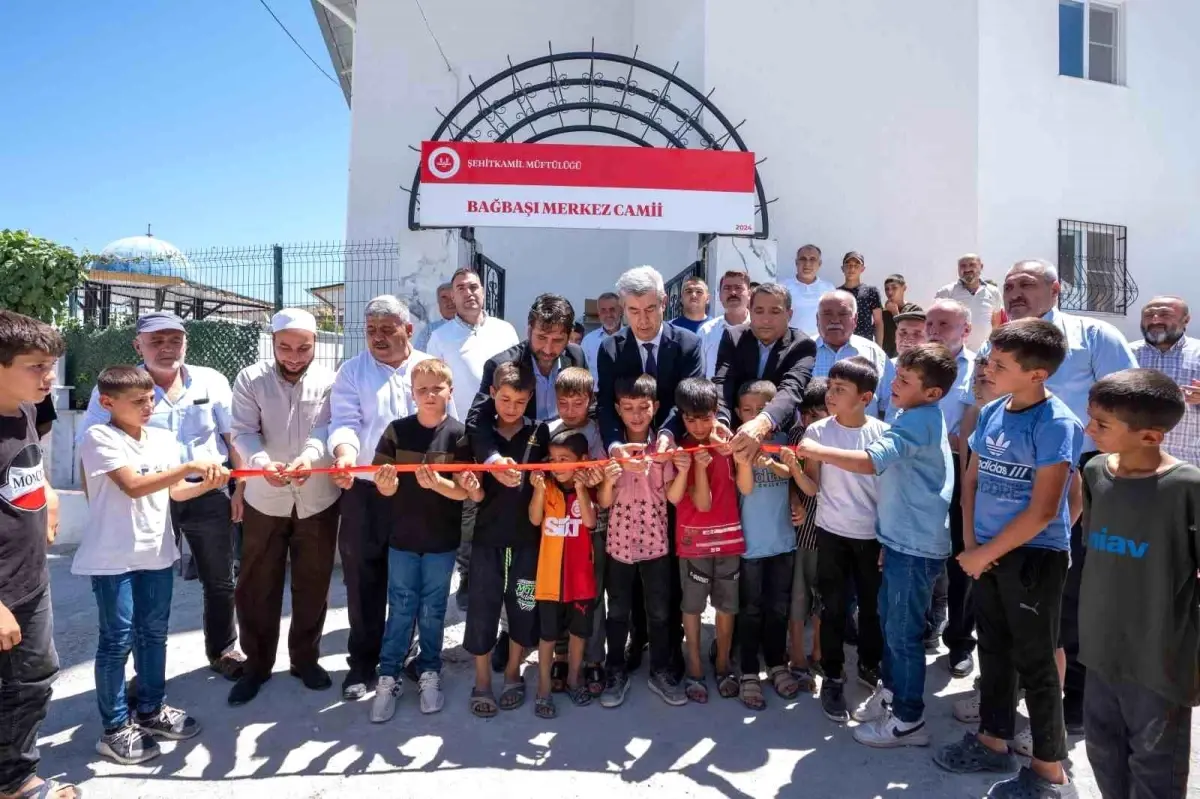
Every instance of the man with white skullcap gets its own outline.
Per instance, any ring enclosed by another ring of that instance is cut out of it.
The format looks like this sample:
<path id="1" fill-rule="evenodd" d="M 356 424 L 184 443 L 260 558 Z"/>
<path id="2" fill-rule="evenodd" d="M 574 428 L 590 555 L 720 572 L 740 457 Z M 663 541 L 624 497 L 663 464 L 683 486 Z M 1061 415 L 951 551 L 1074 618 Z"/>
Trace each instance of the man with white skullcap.
<path id="1" fill-rule="evenodd" d="M 284 584 L 289 556 L 291 561 L 292 615 L 289 636 L 290 673 L 313 691 L 330 687 L 330 677 L 318 664 L 320 640 L 327 609 L 327 598 L 337 542 L 339 490 L 327 475 L 310 475 L 311 468 L 332 464 L 325 444 L 330 419 L 329 398 L 335 375 L 331 368 L 314 362 L 317 331 L 315 318 L 305 310 L 286 308 L 275 314 L 271 321 L 274 362 L 259 362 L 242 370 L 233 383 L 232 426 L 233 443 L 248 468 L 265 470 L 266 476 L 246 479 L 241 567 L 235 593 L 243 650 L 246 656 L 244 673 L 231 690 L 228 701 L 233 706 L 252 701 L 273 671 L 279 635 Z"/>

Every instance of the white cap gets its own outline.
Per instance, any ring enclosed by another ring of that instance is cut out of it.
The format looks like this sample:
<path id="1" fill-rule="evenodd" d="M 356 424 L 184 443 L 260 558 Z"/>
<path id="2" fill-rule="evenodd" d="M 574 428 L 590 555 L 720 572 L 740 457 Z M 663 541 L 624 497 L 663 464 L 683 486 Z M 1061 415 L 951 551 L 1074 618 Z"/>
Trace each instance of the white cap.
<path id="1" fill-rule="evenodd" d="M 317 334 L 317 325 L 314 316 L 306 310 L 295 308 L 285 308 L 274 314 L 271 321 L 272 333 L 288 330 L 299 330 Z"/>

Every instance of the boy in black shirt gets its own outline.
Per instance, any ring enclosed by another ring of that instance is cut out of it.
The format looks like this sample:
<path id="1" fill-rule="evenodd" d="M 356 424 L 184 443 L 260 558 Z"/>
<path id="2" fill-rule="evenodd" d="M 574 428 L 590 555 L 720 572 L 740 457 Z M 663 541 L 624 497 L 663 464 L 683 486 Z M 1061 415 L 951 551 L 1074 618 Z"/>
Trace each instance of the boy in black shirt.
<path id="1" fill-rule="evenodd" d="M 527 651 L 538 644 L 538 619 L 535 610 L 535 583 L 541 530 L 530 521 L 528 511 L 533 492 L 526 474 L 513 469 L 521 478 L 516 488 L 507 488 L 489 470 L 481 478 L 482 497 L 478 504 L 468 579 L 468 606 L 463 648 L 475 657 L 476 678 L 470 701 L 471 713 L 482 718 L 495 717 L 498 707 L 509 710 L 522 706 L 525 698 L 525 685 L 519 669 Z M 499 455 L 518 464 L 545 461 L 548 439 L 546 426 L 526 419 L 524 412 L 536 386 L 530 366 L 509 361 L 496 368 L 490 389 L 497 410 L 496 429 Z M 493 694 L 489 657 L 495 643 L 502 605 L 508 619 L 509 651 L 499 706 Z"/>
<path id="2" fill-rule="evenodd" d="M 380 494 L 392 498 L 392 530 L 389 537 L 388 576 L 388 616 L 380 657 L 380 675 L 369 719 L 378 724 L 392 719 L 397 698 L 403 693 L 402 665 L 411 643 L 414 621 L 418 628 L 420 652 L 416 664 L 419 680 L 421 713 L 440 712 L 444 703 L 440 680 L 445 616 L 456 553 L 461 539 L 462 499 L 480 500 L 483 496 L 474 473 L 441 474 L 424 466 L 415 472 L 397 473 L 396 464 L 416 463 L 427 464 L 468 460 L 469 450 L 459 442 L 466 432 L 462 423 L 446 416 L 452 388 L 452 372 L 444 361 L 430 358 L 413 365 L 411 377 L 417 413 L 390 423 L 379 440 L 374 461 L 379 467 L 374 478 Z"/>
<path id="3" fill-rule="evenodd" d="M 1088 669 L 1083 708 L 1087 754 L 1104 799 L 1169 799 L 1187 794 L 1192 707 L 1200 703 L 1200 678 L 1197 650 L 1200 639 L 1200 608 L 1198 509 L 1200 505 L 1200 468 L 1173 458 L 1160 448 L 1165 434 L 1177 425 L 1185 413 L 1184 393 L 1168 376 L 1152 369 L 1127 369 L 1100 380 L 1090 388 L 1087 432 L 1106 456 L 1093 458 L 1084 468 L 1084 528 L 1089 552 L 1084 564 L 1079 606 L 1080 660 Z"/>
<path id="4" fill-rule="evenodd" d="M 53 642 L 53 626 L 46 554 L 49 531 L 47 496 L 51 490 L 46 480 L 35 406 L 49 396 L 54 377 L 54 366 L 66 347 L 58 332 L 44 323 L 7 310 L 0 310 L 0 795 L 37 795 L 55 799 L 74 799 L 81 794 L 75 786 L 53 784 L 47 789 L 36 773 L 40 758 L 35 744 L 50 701 L 51 687 L 60 666 Z"/>

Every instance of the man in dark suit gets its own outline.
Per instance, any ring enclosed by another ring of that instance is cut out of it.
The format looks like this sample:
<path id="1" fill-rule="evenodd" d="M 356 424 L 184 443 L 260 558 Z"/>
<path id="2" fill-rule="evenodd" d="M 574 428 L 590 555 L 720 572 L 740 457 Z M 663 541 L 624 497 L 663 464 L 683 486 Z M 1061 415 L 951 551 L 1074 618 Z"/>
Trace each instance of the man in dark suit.
<path id="1" fill-rule="evenodd" d="M 811 377 L 816 355 L 816 343 L 800 330 L 789 327 L 792 312 L 790 291 L 777 283 L 763 283 L 753 290 L 750 305 L 750 322 L 748 327 L 727 329 L 719 346 L 714 381 L 720 390 L 719 420 L 737 431 L 730 442 L 735 455 L 752 456 L 764 440 L 775 431 L 786 431 L 792 426 L 805 389 Z M 775 383 L 777 395 L 756 418 L 741 423 L 740 428 L 733 413 L 741 385 L 760 379 Z"/>
<path id="2" fill-rule="evenodd" d="M 665 443 L 663 431 L 669 430 L 672 438 L 682 434 L 682 422 L 675 414 L 675 391 L 679 383 L 686 378 L 704 376 L 701 341 L 695 334 L 665 323 L 663 319 L 666 298 L 662 276 L 651 267 L 645 266 L 629 270 L 618 279 L 617 290 L 622 302 L 627 327 L 603 341 L 598 356 L 598 388 L 597 413 L 602 439 L 617 458 L 633 453 L 625 451 L 623 427 L 616 413 L 615 383 L 617 379 L 650 374 L 656 378 L 659 407 L 653 426 L 660 431 L 659 444 Z"/>
<path id="3" fill-rule="evenodd" d="M 495 404 L 489 391 L 495 369 L 502 363 L 513 361 L 532 370 L 535 378 L 536 389 L 525 410 L 525 417 L 541 422 L 558 416 L 554 384 L 559 372 L 567 367 L 587 367 L 582 348 L 568 342 L 576 318 L 570 301 L 559 295 L 543 294 L 536 298 L 529 311 L 527 336 L 526 340 L 490 358 L 484 365 L 481 381 L 465 423 L 474 456 L 478 462 L 485 463 L 497 459 L 495 423 L 496 415 Z M 504 473 L 497 473 L 497 479 L 505 483 Z M 472 389 L 454 386 L 455 391 Z"/>
<path id="4" fill-rule="evenodd" d="M 661 451 L 683 436 L 682 420 L 675 412 L 675 391 L 681 381 L 690 377 L 703 377 L 704 369 L 701 339 L 693 333 L 663 322 L 666 297 L 662 276 L 648 265 L 626 271 L 617 281 L 616 288 L 621 300 L 627 327 L 603 341 L 598 354 L 598 390 L 597 413 L 602 439 L 614 458 L 637 455 L 641 448 L 625 446 L 623 427 L 616 410 L 615 384 L 618 379 L 650 374 L 656 378 L 658 407 L 653 426 L 659 433 L 657 450 Z M 638 669 L 648 637 L 647 626 L 640 583 L 635 583 L 631 617 L 632 639 L 626 651 L 626 665 L 629 672 Z M 681 588 L 676 578 L 671 587 L 671 652 L 673 679 L 682 673 L 682 649 Z M 673 529 L 674 507 L 668 506 L 668 518 Z M 669 546 L 674 551 L 674 535 Z M 678 577 L 678 567 L 671 573 Z"/>

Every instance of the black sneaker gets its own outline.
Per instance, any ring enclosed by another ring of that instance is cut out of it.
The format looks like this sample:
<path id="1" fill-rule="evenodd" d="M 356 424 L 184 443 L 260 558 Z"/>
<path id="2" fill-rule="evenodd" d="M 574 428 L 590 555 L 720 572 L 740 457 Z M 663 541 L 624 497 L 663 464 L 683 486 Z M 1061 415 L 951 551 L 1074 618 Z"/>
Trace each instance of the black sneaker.
<path id="1" fill-rule="evenodd" d="M 266 680 L 252 674 L 245 674 L 232 686 L 227 701 L 230 706 L 241 706 L 253 700 L 258 694 Z"/>
<path id="2" fill-rule="evenodd" d="M 629 686 L 629 679 L 628 674 L 618 668 L 609 670 L 605 688 L 600 699 L 601 706 L 607 708 L 614 708 L 620 706 L 625 699 Z"/>
<path id="3" fill-rule="evenodd" d="M 342 695 L 344 700 L 349 701 L 356 701 L 365 697 L 369 689 L 369 680 L 362 670 L 352 666 L 343 681 L 342 688 Z"/>
<path id="4" fill-rule="evenodd" d="M 820 694 L 820 700 L 824 714 L 831 720 L 838 723 L 848 722 L 850 717 L 844 694 L 844 680 L 825 678 L 822 683 Z"/>
<path id="5" fill-rule="evenodd" d="M 305 687 L 311 690 L 325 690 L 332 686 L 332 681 L 327 671 L 316 663 L 299 666 L 292 665 L 289 670 L 290 675 L 301 680 Z"/>
<path id="6" fill-rule="evenodd" d="M 974 662 L 973 655 L 969 652 L 951 652 L 948 657 L 947 664 L 950 674 L 956 678 L 961 678 L 969 676 L 974 670 Z"/>
<path id="7" fill-rule="evenodd" d="M 648 688 L 670 706 L 682 706 L 688 703 L 687 695 L 680 681 L 667 669 L 652 672 L 648 679 Z"/>
<path id="8" fill-rule="evenodd" d="M 185 740 L 193 737 L 201 731 L 201 727 L 197 721 L 182 710 L 163 704 L 156 713 L 149 716 L 138 714 L 136 722 L 139 728 L 157 738 L 164 738 L 170 740 Z"/>
<path id="9" fill-rule="evenodd" d="M 939 639 L 937 635 L 925 638 L 923 642 L 925 653 L 928 655 L 935 655 L 939 653 Z"/>
<path id="10" fill-rule="evenodd" d="M 141 763 L 157 757 L 161 752 L 159 745 L 149 733 L 142 730 L 130 720 L 125 725 L 111 732 L 105 732 L 96 744 L 96 751 L 100 755 L 123 765 L 132 765 Z"/>
<path id="11" fill-rule="evenodd" d="M 859 682 L 873 692 L 880 681 L 880 673 L 878 667 L 866 667 L 860 663 L 857 668 L 857 674 Z"/>
<path id="12" fill-rule="evenodd" d="M 510 638 L 508 632 L 502 631 L 499 635 L 495 645 L 491 653 L 491 663 L 492 671 L 498 674 L 504 672 L 508 663 L 510 644 Z"/>

